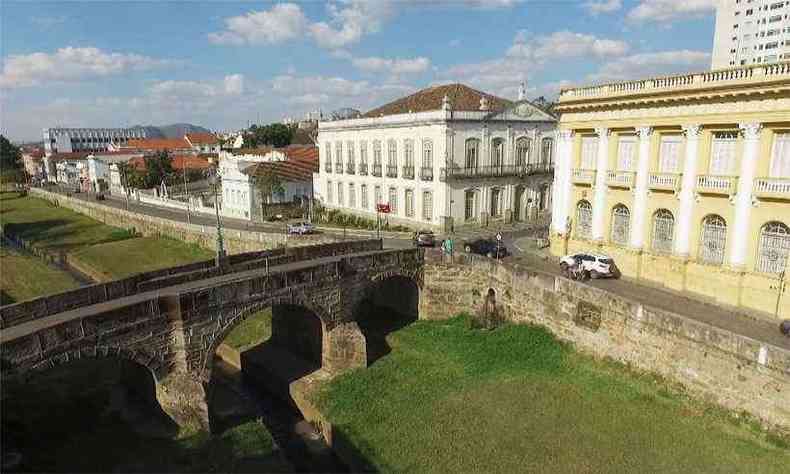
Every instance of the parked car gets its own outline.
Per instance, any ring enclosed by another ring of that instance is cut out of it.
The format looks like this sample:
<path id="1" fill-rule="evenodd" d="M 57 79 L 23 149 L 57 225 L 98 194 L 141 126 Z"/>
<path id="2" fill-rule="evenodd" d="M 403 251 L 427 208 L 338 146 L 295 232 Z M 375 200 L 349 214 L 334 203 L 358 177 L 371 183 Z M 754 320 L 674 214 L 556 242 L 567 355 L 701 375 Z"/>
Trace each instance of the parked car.
<path id="1" fill-rule="evenodd" d="M 434 247 L 436 244 L 435 234 L 429 230 L 420 230 L 415 233 L 413 239 L 414 245 L 420 247 L 425 246 L 430 247 Z"/>
<path id="2" fill-rule="evenodd" d="M 294 223 L 287 224 L 287 234 L 296 234 L 301 235 L 313 233 L 315 229 L 311 223 L 307 222 L 298 222 Z"/>
<path id="3" fill-rule="evenodd" d="M 494 239 L 478 239 L 471 241 L 467 241 L 463 243 L 464 251 L 468 253 L 474 253 L 487 256 L 491 258 L 503 258 L 509 255 L 509 252 L 503 243 Z"/>
<path id="4" fill-rule="evenodd" d="M 603 255 L 588 253 L 580 253 L 563 256 L 560 260 L 560 268 L 564 273 L 578 261 L 583 269 L 588 272 L 590 277 L 594 279 L 605 277 L 619 278 L 620 272 L 615 263 L 610 257 Z"/>

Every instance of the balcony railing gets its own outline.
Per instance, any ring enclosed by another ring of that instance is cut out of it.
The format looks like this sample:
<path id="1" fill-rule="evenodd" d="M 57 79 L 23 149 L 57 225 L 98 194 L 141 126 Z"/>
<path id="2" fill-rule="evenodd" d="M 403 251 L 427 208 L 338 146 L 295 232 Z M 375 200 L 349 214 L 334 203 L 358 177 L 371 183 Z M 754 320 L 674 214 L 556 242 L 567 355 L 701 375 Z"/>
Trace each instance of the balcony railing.
<path id="1" fill-rule="evenodd" d="M 359 164 L 359 175 L 365 176 L 368 175 L 368 164 L 364 162 L 363 162 Z"/>
<path id="2" fill-rule="evenodd" d="M 397 166 L 393 165 L 387 165 L 386 174 L 387 177 L 392 178 L 397 178 Z"/>
<path id="3" fill-rule="evenodd" d="M 754 195 L 758 197 L 786 199 L 790 199 L 790 178 L 756 178 L 754 182 Z"/>
<path id="4" fill-rule="evenodd" d="M 681 176 L 679 173 L 650 173 L 648 177 L 648 188 L 656 190 L 678 190 Z"/>
<path id="5" fill-rule="evenodd" d="M 738 178 L 730 176 L 710 175 L 697 175 L 696 191 L 700 193 L 730 195 L 734 194 Z"/>
<path id="6" fill-rule="evenodd" d="M 373 164 L 372 167 L 372 176 L 377 177 L 381 177 L 382 175 L 382 165 L 380 164 Z"/>
<path id="7" fill-rule="evenodd" d="M 324 168 L 326 173 L 331 173 L 332 171 L 332 166 L 331 162 L 327 162 Z"/>
<path id="8" fill-rule="evenodd" d="M 346 168 L 346 173 L 349 174 L 355 174 L 356 172 L 356 167 L 355 163 L 348 162 Z"/>
<path id="9" fill-rule="evenodd" d="M 414 166 L 403 166 L 402 169 L 402 178 L 407 179 L 414 179 Z"/>
<path id="10" fill-rule="evenodd" d="M 432 167 L 421 167 L 420 170 L 420 178 L 424 181 L 433 181 L 434 178 L 433 169 Z"/>
<path id="11" fill-rule="evenodd" d="M 607 185 L 611 187 L 631 188 L 634 184 L 635 173 L 630 171 L 607 171 Z"/>
<path id="12" fill-rule="evenodd" d="M 472 167 L 455 167 L 444 170 L 440 179 L 464 179 L 506 177 L 522 177 L 533 173 L 535 169 L 535 165 L 517 164 L 519 165 L 487 165 Z"/>
<path id="13" fill-rule="evenodd" d="M 596 170 L 576 169 L 572 169 L 572 182 L 578 184 L 590 184 L 594 183 L 596 174 Z"/>
<path id="14" fill-rule="evenodd" d="M 336 162 L 335 165 L 335 173 L 337 173 L 339 174 L 343 172 L 343 167 L 342 163 L 338 162 Z"/>

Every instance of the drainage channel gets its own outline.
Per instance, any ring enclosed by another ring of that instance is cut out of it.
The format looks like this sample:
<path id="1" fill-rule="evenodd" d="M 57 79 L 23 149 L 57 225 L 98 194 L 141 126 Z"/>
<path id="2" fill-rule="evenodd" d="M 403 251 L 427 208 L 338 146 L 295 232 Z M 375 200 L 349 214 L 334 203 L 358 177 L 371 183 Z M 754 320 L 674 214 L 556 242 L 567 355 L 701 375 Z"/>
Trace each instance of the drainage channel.
<path id="1" fill-rule="evenodd" d="M 301 416 L 298 410 L 283 400 L 244 381 L 241 371 L 217 358 L 214 364 L 213 376 L 218 383 L 235 393 L 244 403 L 253 407 L 257 418 L 263 423 L 286 458 L 294 468 L 296 472 L 309 473 L 346 473 L 350 470 L 340 461 L 317 430 Z"/>
<path id="2" fill-rule="evenodd" d="M 52 268 L 68 273 L 71 276 L 78 282 L 80 286 L 89 286 L 98 282 L 89 276 L 79 271 L 66 263 L 65 255 L 60 255 L 53 261 L 48 258 L 44 258 L 33 253 L 8 235 L 4 235 L 2 238 L 3 245 L 11 247 L 16 251 L 22 255 L 41 260 Z"/>

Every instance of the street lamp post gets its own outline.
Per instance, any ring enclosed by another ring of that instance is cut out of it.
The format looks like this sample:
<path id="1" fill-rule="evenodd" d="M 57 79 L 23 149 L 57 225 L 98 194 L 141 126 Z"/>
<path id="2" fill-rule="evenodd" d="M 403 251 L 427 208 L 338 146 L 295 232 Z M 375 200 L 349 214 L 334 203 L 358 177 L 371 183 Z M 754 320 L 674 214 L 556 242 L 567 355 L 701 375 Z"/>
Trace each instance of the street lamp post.
<path id="1" fill-rule="evenodd" d="M 186 164 L 186 159 L 184 159 L 183 177 L 184 183 L 184 194 L 186 198 L 186 209 L 187 223 L 191 225 L 190 208 L 190 196 L 188 193 L 187 181 L 186 172 L 187 169 Z"/>
<path id="2" fill-rule="evenodd" d="M 210 184 L 212 185 L 214 196 L 214 202 L 217 230 L 216 229 L 217 236 L 216 247 L 217 251 L 216 256 L 216 266 L 219 267 L 223 266 L 225 255 L 224 244 L 222 234 L 222 227 L 219 212 L 218 196 L 217 189 L 220 179 L 216 170 L 209 169 L 208 173 Z"/>

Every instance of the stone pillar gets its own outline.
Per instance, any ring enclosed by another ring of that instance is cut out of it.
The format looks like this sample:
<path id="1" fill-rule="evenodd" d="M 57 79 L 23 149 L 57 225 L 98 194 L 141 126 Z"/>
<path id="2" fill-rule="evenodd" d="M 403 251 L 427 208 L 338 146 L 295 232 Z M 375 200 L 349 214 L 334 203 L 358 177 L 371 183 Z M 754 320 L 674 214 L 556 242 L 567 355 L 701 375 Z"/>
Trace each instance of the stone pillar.
<path id="1" fill-rule="evenodd" d="M 738 126 L 743 132 L 744 140 L 743 153 L 737 191 L 735 198 L 735 210 L 733 240 L 731 248 L 729 265 L 734 269 L 744 271 L 746 262 L 746 253 L 749 240 L 752 236 L 750 229 L 751 210 L 753 197 L 752 191 L 759 155 L 760 135 L 762 124 L 756 123 L 742 123 Z"/>
<path id="2" fill-rule="evenodd" d="M 367 357 L 366 340 L 358 325 L 355 321 L 339 323 L 331 329 L 324 332 L 323 355 L 323 369 L 329 373 L 335 375 L 351 369 L 367 366 Z"/>
<path id="3" fill-rule="evenodd" d="M 633 218 L 630 231 L 631 239 L 630 245 L 633 250 L 642 250 L 644 246 L 644 238 L 647 208 L 647 203 L 648 191 L 647 186 L 649 170 L 650 156 L 650 144 L 652 132 L 652 128 L 645 126 L 636 129 L 639 138 L 638 143 L 638 155 L 634 189 L 634 201 Z"/>
<path id="4" fill-rule="evenodd" d="M 594 188 L 594 194 L 592 222 L 592 239 L 601 243 L 604 239 L 604 224 L 606 212 L 606 197 L 608 189 L 606 184 L 609 156 L 609 139 L 610 131 L 605 128 L 597 128 L 598 142 L 596 173 Z"/>
<path id="5" fill-rule="evenodd" d="M 184 371 L 175 371 L 157 381 L 156 388 L 156 396 L 162 409 L 182 428 L 190 431 L 201 430 L 210 430 L 207 399 L 207 395 L 203 384 L 196 374 Z"/>
<path id="6" fill-rule="evenodd" d="M 692 215 L 695 199 L 695 193 L 697 170 L 697 162 L 698 148 L 701 128 L 700 125 L 688 125 L 683 127 L 686 138 L 685 155 L 681 185 L 679 206 L 678 223 L 674 245 L 674 251 L 675 255 L 685 258 L 689 258 L 690 248 L 690 233 L 692 222 Z"/>
<path id="7" fill-rule="evenodd" d="M 555 233 L 564 235 L 566 232 L 566 224 L 568 217 L 568 203 L 571 191 L 571 185 L 570 181 L 572 162 L 573 138 L 574 132 L 571 130 L 562 130 L 557 133 L 556 147 L 557 145 L 557 156 L 552 189 L 554 194 L 552 213 L 552 227 Z"/>

